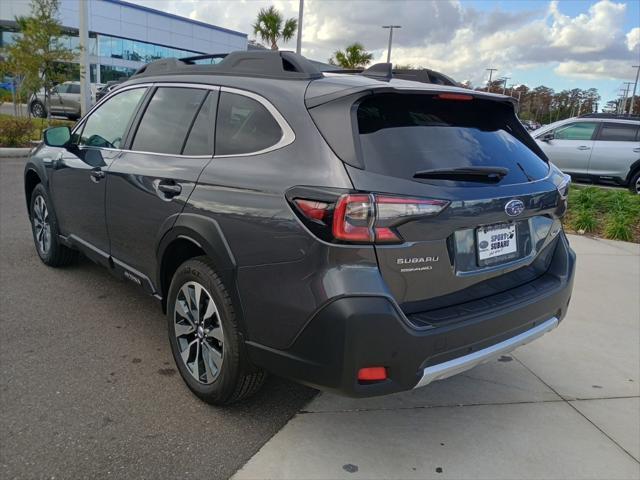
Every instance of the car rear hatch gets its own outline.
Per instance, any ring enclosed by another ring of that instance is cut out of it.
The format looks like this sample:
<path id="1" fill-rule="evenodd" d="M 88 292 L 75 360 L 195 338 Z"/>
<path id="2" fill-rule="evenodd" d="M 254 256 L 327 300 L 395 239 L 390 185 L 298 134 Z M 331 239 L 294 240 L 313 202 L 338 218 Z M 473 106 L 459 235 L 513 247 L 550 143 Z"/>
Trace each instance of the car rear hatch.
<path id="1" fill-rule="evenodd" d="M 516 118 L 512 103 L 504 98 L 450 90 L 387 90 L 381 92 L 373 91 L 353 93 L 310 108 L 310 113 L 327 142 L 344 162 L 356 191 L 368 194 L 377 218 L 372 222 L 379 267 L 391 294 L 406 314 L 436 310 L 481 299 L 531 282 L 546 272 L 552 259 L 554 240 L 561 228 L 559 219 L 566 209 L 566 178 L 548 162 Z M 355 201 L 367 199 L 356 195 Z"/>

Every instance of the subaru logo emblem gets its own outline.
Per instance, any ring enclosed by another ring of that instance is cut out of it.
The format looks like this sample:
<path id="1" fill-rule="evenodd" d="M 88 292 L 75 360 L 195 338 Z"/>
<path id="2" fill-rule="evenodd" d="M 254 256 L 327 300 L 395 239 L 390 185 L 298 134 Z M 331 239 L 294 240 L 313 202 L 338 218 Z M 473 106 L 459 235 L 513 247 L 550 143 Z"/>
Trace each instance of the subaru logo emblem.
<path id="1" fill-rule="evenodd" d="M 506 214 L 512 217 L 518 216 L 524 211 L 525 207 L 524 203 L 521 200 L 515 199 L 508 201 L 505 206 L 505 210 Z"/>

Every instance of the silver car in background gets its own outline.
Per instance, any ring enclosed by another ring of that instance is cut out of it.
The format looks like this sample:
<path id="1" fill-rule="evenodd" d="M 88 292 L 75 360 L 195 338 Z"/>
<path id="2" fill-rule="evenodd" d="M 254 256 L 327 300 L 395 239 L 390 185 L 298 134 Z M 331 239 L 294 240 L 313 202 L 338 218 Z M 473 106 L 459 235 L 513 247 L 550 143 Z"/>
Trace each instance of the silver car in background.
<path id="1" fill-rule="evenodd" d="M 81 106 L 80 81 L 68 81 L 58 85 L 51 91 L 50 106 L 51 114 L 63 116 L 73 120 L 78 119 L 81 115 Z M 29 104 L 29 110 L 34 117 L 43 118 L 47 116 L 45 105 L 45 94 L 43 89 L 31 97 Z M 103 87 L 103 84 L 99 84 L 91 83 L 91 103 L 96 103 L 96 93 L 99 88 Z"/>
<path id="2" fill-rule="evenodd" d="M 626 186 L 633 192 L 640 194 L 640 117 L 626 115 L 591 114 L 556 122 L 536 130 L 533 136 L 541 148 L 554 164 L 577 180 L 601 181 Z"/>

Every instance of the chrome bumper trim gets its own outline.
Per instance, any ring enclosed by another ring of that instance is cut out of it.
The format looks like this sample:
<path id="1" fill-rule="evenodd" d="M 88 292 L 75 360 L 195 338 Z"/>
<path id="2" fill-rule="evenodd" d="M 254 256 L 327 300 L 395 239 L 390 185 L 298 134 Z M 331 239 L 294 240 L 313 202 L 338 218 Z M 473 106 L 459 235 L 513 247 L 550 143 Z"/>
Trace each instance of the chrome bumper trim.
<path id="1" fill-rule="evenodd" d="M 516 348 L 532 341 L 540 337 L 558 326 L 559 320 L 555 317 L 552 318 L 539 325 L 520 334 L 481 350 L 435 365 L 430 366 L 424 369 L 422 378 L 414 388 L 419 388 L 425 386 L 434 381 L 443 379 L 465 371 L 490 360 L 510 352 Z"/>

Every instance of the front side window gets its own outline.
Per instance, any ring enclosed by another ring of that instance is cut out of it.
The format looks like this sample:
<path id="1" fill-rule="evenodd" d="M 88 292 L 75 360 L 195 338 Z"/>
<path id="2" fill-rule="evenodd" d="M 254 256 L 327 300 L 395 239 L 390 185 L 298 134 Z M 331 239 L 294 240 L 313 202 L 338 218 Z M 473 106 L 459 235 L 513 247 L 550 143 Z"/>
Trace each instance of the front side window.
<path id="1" fill-rule="evenodd" d="M 574 123 L 560 127 L 554 132 L 554 138 L 564 140 L 591 140 L 594 132 L 597 127 L 597 123 L 585 122 L 580 122 L 578 123 Z"/>
<path id="2" fill-rule="evenodd" d="M 283 133 L 278 123 L 264 106 L 259 102 L 246 96 L 227 92 L 221 92 L 218 110 L 216 128 L 216 142 L 215 151 L 216 155 L 248 154 L 258 152 L 268 148 L 278 143 L 282 137 Z"/>
<path id="3" fill-rule="evenodd" d="M 639 127 L 639 125 L 619 123 L 604 123 L 601 129 L 597 139 L 604 141 L 623 141 L 632 142 L 636 140 Z"/>
<path id="4" fill-rule="evenodd" d="M 145 92 L 146 88 L 137 88 L 124 91 L 112 97 L 104 103 L 91 114 L 86 121 L 79 140 L 79 145 L 91 147 L 112 148 L 118 149 L 122 147 L 123 140 L 127 127 Z"/>
<path id="5" fill-rule="evenodd" d="M 200 89 L 171 87 L 163 87 L 157 89 L 147 107 L 136 133 L 132 146 L 132 150 L 168 154 L 181 154 L 187 134 L 200 107 L 208 91 Z"/>

